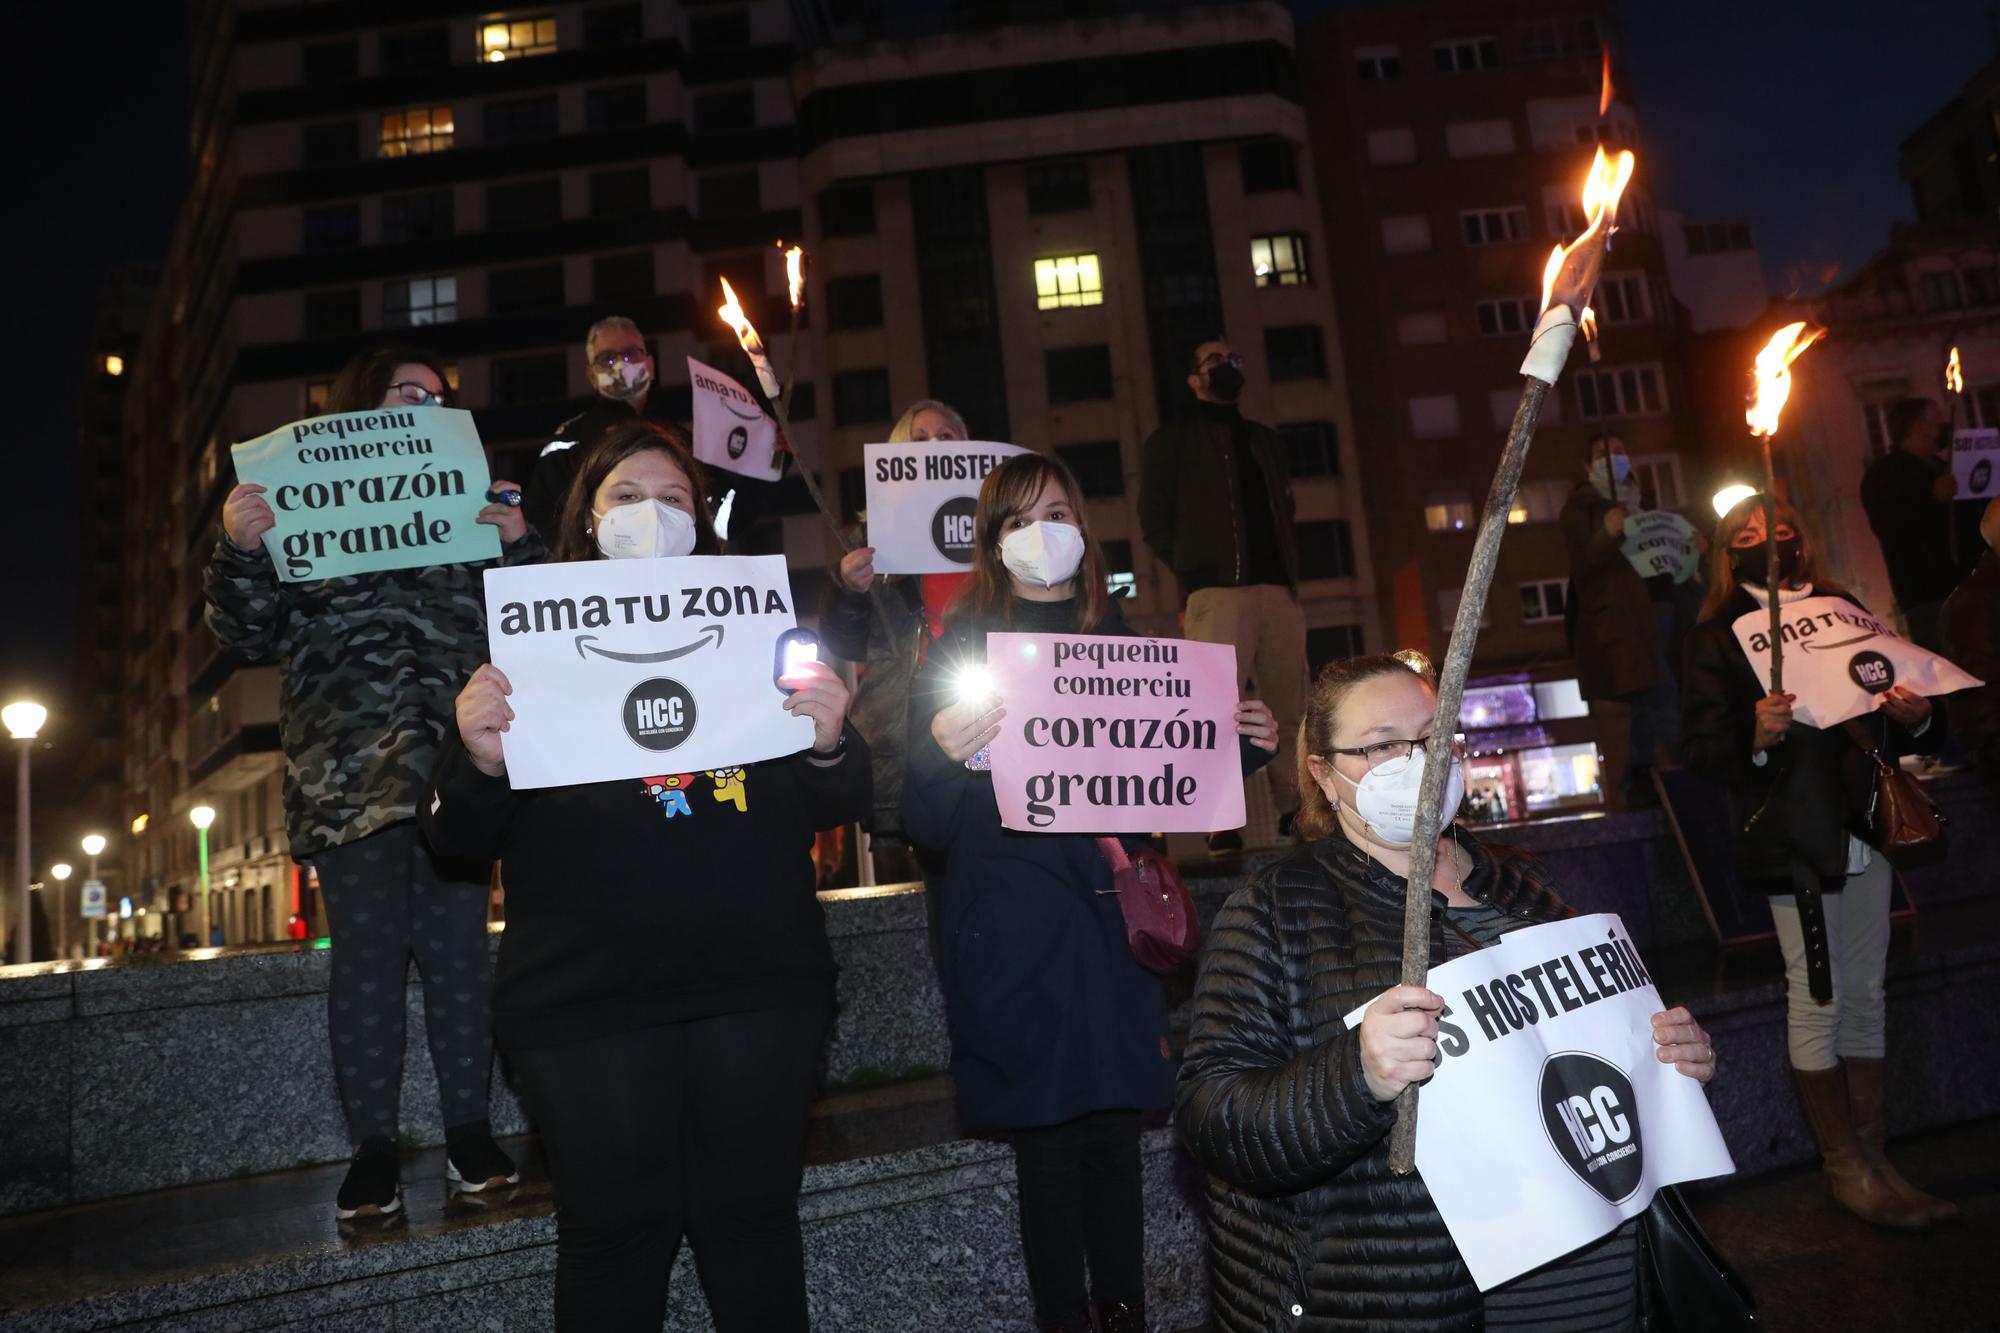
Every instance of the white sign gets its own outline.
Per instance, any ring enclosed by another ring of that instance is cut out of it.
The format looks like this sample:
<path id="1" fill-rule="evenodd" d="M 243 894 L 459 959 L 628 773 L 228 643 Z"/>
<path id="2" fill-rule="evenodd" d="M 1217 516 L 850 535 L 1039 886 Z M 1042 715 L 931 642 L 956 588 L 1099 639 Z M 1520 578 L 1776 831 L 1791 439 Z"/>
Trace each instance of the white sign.
<path id="1" fill-rule="evenodd" d="M 81 886 L 81 914 L 87 918 L 100 918 L 107 915 L 107 891 L 103 881 L 86 879 Z"/>
<path id="2" fill-rule="evenodd" d="M 2000 494 L 2000 428 L 1960 429 L 1953 434 L 1952 467 L 1957 484 L 1956 500 L 1983 500 Z"/>
<path id="3" fill-rule="evenodd" d="M 1512 931 L 1491 946 L 1430 969 L 1427 986 L 1444 998 L 1437 1071 L 1422 1088 L 1414 1159 L 1464 1262 L 1481 1290 L 1489 1290 L 1604 1236 L 1648 1207 L 1658 1187 L 1731 1173 L 1735 1168 L 1700 1084 L 1657 1059 L 1649 1019 L 1665 1007 L 1618 916 L 1599 914 Z M 1350 1029 L 1359 1023 L 1366 1006 L 1347 1016 Z"/>
<path id="4" fill-rule="evenodd" d="M 811 721 L 783 711 L 784 694 L 775 683 L 781 637 L 796 624 L 784 557 L 698 557 L 592 560 L 486 570 L 485 583 L 490 660 L 509 678 L 514 718 L 502 741 L 510 785 L 521 789 L 730 768 L 807 749 L 815 740 Z"/>
<path id="5" fill-rule="evenodd" d="M 985 476 L 1008 458 L 1027 451 L 1015 445 L 989 442 L 936 441 L 900 444 L 871 444 L 863 446 L 869 544 L 875 548 L 874 567 L 880 573 L 917 574 L 969 572 L 973 563 L 975 501 Z"/>
<path id="6" fill-rule="evenodd" d="M 1814 596 L 1781 605 L 1781 636 L 1784 649 L 1784 685 L 1796 697 L 1792 710 L 1796 721 L 1822 730 L 1878 709 L 1877 697 L 1897 685 L 1929 698 L 1984 684 L 1945 659 L 1899 637 L 1888 626 L 1843 597 Z M 1770 680 L 1770 620 L 1767 608 L 1740 615 L 1732 627 L 1760 682 Z"/>
<path id="7" fill-rule="evenodd" d="M 688 364 L 692 393 L 692 418 L 695 456 L 707 466 L 766 481 L 777 481 L 781 475 L 780 459 L 775 448 L 777 424 L 765 413 L 757 399 L 732 378 L 689 357 Z"/>
<path id="8" fill-rule="evenodd" d="M 1623 554 L 1640 576 L 1649 578 L 1662 574 L 1672 574 L 1675 584 L 1686 583 L 1698 570 L 1699 556 L 1694 526 L 1678 514 L 1668 510 L 1651 510 L 1627 514 L 1623 529 Z"/>

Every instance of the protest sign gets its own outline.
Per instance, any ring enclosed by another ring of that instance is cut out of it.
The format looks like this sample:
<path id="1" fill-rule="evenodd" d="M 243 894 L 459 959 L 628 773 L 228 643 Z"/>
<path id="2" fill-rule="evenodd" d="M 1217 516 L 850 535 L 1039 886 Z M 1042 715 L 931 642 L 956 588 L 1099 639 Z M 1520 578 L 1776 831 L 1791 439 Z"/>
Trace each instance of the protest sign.
<path id="1" fill-rule="evenodd" d="M 1009 443 L 936 441 L 902 444 L 870 444 L 863 447 L 869 544 L 875 549 L 874 566 L 879 573 L 908 574 L 969 572 L 973 561 L 973 524 L 977 495 L 985 476 L 1009 457 L 1026 451 Z"/>
<path id="2" fill-rule="evenodd" d="M 502 740 L 510 784 L 521 789 L 730 768 L 807 749 L 815 740 L 811 720 L 787 713 L 774 677 L 780 638 L 796 624 L 783 557 L 697 557 L 599 560 L 489 569 L 485 581 L 490 660 L 508 677 L 515 716 Z"/>
<path id="3" fill-rule="evenodd" d="M 1698 571 L 1699 559 L 1694 526 L 1678 514 L 1667 510 L 1651 510 L 1627 514 L 1624 521 L 1623 555 L 1642 577 L 1650 578 L 1662 574 L 1672 574 L 1675 584 L 1686 583 Z"/>
<path id="4" fill-rule="evenodd" d="M 1955 499 L 1984 501 L 2000 493 L 2000 428 L 1962 429 L 1954 432 L 1952 448 L 1952 469 L 1957 485 Z"/>
<path id="5" fill-rule="evenodd" d="M 1786 689 L 1796 696 L 1792 706 L 1794 721 L 1823 729 L 1878 709 L 1877 697 L 1897 685 L 1929 698 L 1984 684 L 1947 660 L 1898 636 L 1885 624 L 1843 597 L 1815 596 L 1784 604 L 1780 610 Z M 1732 627 L 1760 682 L 1768 682 L 1771 651 L 1769 610 L 1762 608 L 1739 617 Z"/>
<path id="6" fill-rule="evenodd" d="M 489 485 L 488 464 L 469 411 L 428 406 L 398 406 L 305 419 L 232 447 L 232 457 L 239 481 L 263 485 L 276 522 L 263 539 L 281 581 L 317 580 L 355 574 L 499 558 L 498 530 L 476 521 Z"/>
<path id="7" fill-rule="evenodd" d="M 775 449 L 778 428 L 756 399 L 734 379 L 689 357 L 688 362 L 692 395 L 692 418 L 695 456 L 706 465 L 756 479 L 775 482 L 781 475 L 781 460 Z"/>
<path id="8" fill-rule="evenodd" d="M 1732 1173 L 1735 1168 L 1700 1084 L 1657 1059 L 1649 1020 L 1665 1008 L 1619 916 L 1598 914 L 1512 931 L 1490 946 L 1429 969 L 1427 987 L 1443 997 L 1435 1074 L 1423 1085 L 1415 1162 L 1462 1258 L 1481 1290 L 1488 1290 L 1595 1240 L 1646 1209 L 1660 1186 Z M 1349 1029 L 1360 1024 L 1365 1005 L 1346 1016 Z"/>
<path id="9" fill-rule="evenodd" d="M 1245 824 L 1241 748 L 1234 719 L 1239 697 L 1233 645 L 1113 636 L 994 633 L 987 637 L 987 667 L 1008 715 L 991 747 L 991 772 L 1003 826 L 1021 831 L 1110 833 L 1209 832 Z"/>

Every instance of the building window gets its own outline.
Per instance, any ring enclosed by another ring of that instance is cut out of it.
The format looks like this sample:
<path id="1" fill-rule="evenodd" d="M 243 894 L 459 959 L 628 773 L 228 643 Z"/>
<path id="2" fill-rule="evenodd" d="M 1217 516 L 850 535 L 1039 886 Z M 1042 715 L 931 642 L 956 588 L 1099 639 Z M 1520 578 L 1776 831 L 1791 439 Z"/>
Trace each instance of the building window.
<path id="1" fill-rule="evenodd" d="M 695 97 L 693 103 L 694 128 L 700 133 L 738 132 L 756 128 L 755 101 L 752 89 L 744 88 L 722 92 L 705 94 Z"/>
<path id="2" fill-rule="evenodd" d="M 384 197 L 381 205 L 382 239 L 386 244 L 443 238 L 455 230 L 454 194 L 449 188 Z"/>
<path id="3" fill-rule="evenodd" d="M 1401 74 L 1400 55 L 1399 49 L 1394 46 L 1370 46 L 1356 49 L 1353 54 L 1355 77 L 1362 81 L 1385 81 L 1399 78 Z"/>
<path id="4" fill-rule="evenodd" d="M 1923 308 L 1928 311 L 1951 310 L 1957 309 L 1964 304 L 1959 277 L 1955 270 L 1932 270 L 1919 274 Z"/>
<path id="5" fill-rule="evenodd" d="M 864 274 L 830 280 L 826 285 L 827 316 L 830 329 L 841 330 L 880 328 L 884 322 L 881 279 L 877 274 Z"/>
<path id="6" fill-rule="evenodd" d="M 302 248 L 310 252 L 324 251 L 353 247 L 360 242 L 360 212 L 357 204 L 343 204 L 304 210 L 303 219 Z"/>
<path id="7" fill-rule="evenodd" d="M 1513 123 L 1506 120 L 1487 120 L 1452 124 L 1446 126 L 1446 145 L 1448 157 L 1459 158 L 1503 155 L 1515 152 L 1516 142 Z"/>
<path id="8" fill-rule="evenodd" d="M 751 168 L 705 175 L 697 180 L 697 210 L 702 217 L 713 218 L 752 215 L 761 210 L 761 187 L 758 169 Z"/>
<path id="9" fill-rule="evenodd" d="M 505 407 L 548 402 L 566 397 L 568 392 L 568 355 L 564 353 L 545 353 L 528 356 L 496 358 L 491 363 L 491 393 L 494 407 Z"/>
<path id="10" fill-rule="evenodd" d="M 1034 264 L 1038 309 L 1045 310 L 1067 307 L 1078 307 L 1103 304 L 1103 293 L 1098 256 L 1094 254 L 1037 259 Z"/>
<path id="11" fill-rule="evenodd" d="M 1539 315 L 1539 300 L 1530 298 L 1516 298 L 1484 301 L 1477 303 L 1475 309 L 1477 326 L 1482 336 L 1492 337 L 1524 335 L 1532 331 Z"/>
<path id="12" fill-rule="evenodd" d="M 351 120 L 338 121 L 304 126 L 302 132 L 302 158 L 304 166 L 313 167 L 349 164 L 359 160 L 358 122 Z"/>
<path id="13" fill-rule="evenodd" d="M 645 211 L 651 208 L 650 173 L 648 167 L 640 166 L 590 172 L 588 186 L 590 215 L 594 217 L 606 217 Z"/>
<path id="14" fill-rule="evenodd" d="M 379 53 L 381 72 L 387 76 L 429 71 L 446 67 L 451 63 L 449 30 L 444 24 L 430 27 L 389 30 L 380 34 Z"/>
<path id="15" fill-rule="evenodd" d="M 1280 234 L 1252 238 L 1251 255 L 1256 286 L 1261 287 L 1308 284 L 1309 278 L 1306 256 L 1306 238 L 1301 234 Z"/>
<path id="16" fill-rule="evenodd" d="M 1347 521 L 1335 519 L 1295 524 L 1300 579 L 1342 578 L 1352 577 L 1355 572 L 1350 525 Z"/>
<path id="17" fill-rule="evenodd" d="M 1379 165 L 1408 164 L 1417 160 L 1415 132 L 1408 128 L 1393 129 L 1370 131 L 1366 137 L 1367 154 L 1369 162 Z"/>
<path id="18" fill-rule="evenodd" d="M 483 23 L 479 30 L 480 53 L 483 60 L 496 63 L 504 60 L 551 54 L 557 50 L 557 25 L 553 14 L 500 17 Z"/>
<path id="19" fill-rule="evenodd" d="M 583 10 L 582 35 L 585 48 L 626 47 L 638 44 L 644 39 L 642 5 L 630 2 L 596 5 Z"/>
<path id="20" fill-rule="evenodd" d="M 1888 437 L 1887 418 L 1895 403 L 1910 395 L 1909 381 L 1904 376 L 1866 380 L 1855 387 L 1856 396 L 1862 401 L 1870 458 L 1880 457 L 1894 446 Z"/>
<path id="21" fill-rule="evenodd" d="M 1632 456 L 1633 476 L 1638 480 L 1643 495 L 1649 497 L 1654 508 L 1679 509 L 1687 502 L 1681 479 L 1679 455 L 1668 453 Z"/>
<path id="22" fill-rule="evenodd" d="M 386 281 L 383 290 L 383 319 L 386 327 L 409 327 L 451 322 L 457 318 L 457 295 L 456 278 L 452 275 Z"/>
<path id="23" fill-rule="evenodd" d="M 1462 233 L 1467 246 L 1478 246 L 1518 241 L 1526 237 L 1526 210 L 1522 206 L 1461 211 Z"/>
<path id="24" fill-rule="evenodd" d="M 1688 255 L 1696 256 L 1753 250 L 1751 232 L 1747 224 L 1736 222 L 1691 222 L 1684 225 L 1684 234 Z"/>
<path id="25" fill-rule="evenodd" d="M 383 113 L 381 120 L 379 142 L 379 156 L 389 158 L 443 151 L 453 146 L 454 122 L 452 109 L 448 106 L 432 106 Z"/>
<path id="26" fill-rule="evenodd" d="M 1461 434 L 1462 428 L 1458 402 L 1454 394 L 1411 397 L 1408 401 L 1408 409 L 1413 433 L 1419 439 L 1449 438 Z"/>
<path id="27" fill-rule="evenodd" d="M 892 417 L 889 376 L 887 368 L 877 368 L 840 372 L 834 375 L 835 406 L 835 426 L 846 426 L 891 421 Z"/>
<path id="28" fill-rule="evenodd" d="M 308 86 L 321 86 L 355 81 L 359 75 L 359 44 L 354 38 L 306 44 L 302 52 L 302 81 Z"/>
<path id="29" fill-rule="evenodd" d="M 1497 38 L 1492 36 L 1479 36 L 1447 40 L 1433 45 L 1434 66 L 1437 72 L 1450 74 L 1474 72 L 1497 67 L 1499 63 L 1499 46 Z"/>
<path id="30" fill-rule="evenodd" d="M 361 332 L 361 296 L 359 288 L 343 288 L 333 290 L 311 291 L 304 293 L 304 331 L 307 338 L 346 336 Z"/>
<path id="31" fill-rule="evenodd" d="M 1438 312 L 1415 312 L 1399 316 L 1397 320 L 1397 337 L 1399 345 L 1410 346 L 1441 344 L 1446 340 L 1446 327 L 1443 315 Z"/>
<path id="32" fill-rule="evenodd" d="M 620 254 L 593 256 L 592 263 L 593 298 L 599 303 L 626 302 L 653 296 L 656 290 L 653 256 L 650 249 Z"/>
<path id="33" fill-rule="evenodd" d="M 562 213 L 560 180 L 556 176 L 538 179 L 491 184 L 486 187 L 486 223 L 489 228 L 504 228 L 545 224 L 560 221 Z"/>
<path id="34" fill-rule="evenodd" d="M 1522 482 L 1518 489 L 1514 503 L 1508 514 L 1508 522 L 1512 525 L 1553 523 L 1558 520 L 1572 488 L 1569 483 L 1557 480 Z"/>
<path id="35" fill-rule="evenodd" d="M 873 234 L 877 230 L 872 182 L 859 182 L 825 189 L 819 196 L 820 229 L 823 237 Z"/>
<path id="36" fill-rule="evenodd" d="M 1586 421 L 1626 416 L 1656 414 L 1665 410 L 1658 365 L 1585 370 L 1577 376 L 1577 390 L 1580 414 Z"/>
<path id="37" fill-rule="evenodd" d="M 1568 579 L 1551 579 L 1525 582 L 1519 585 L 1521 601 L 1521 618 L 1524 623 L 1537 623 L 1558 622 L 1564 620 L 1568 589 Z"/>
<path id="38" fill-rule="evenodd" d="M 647 123 L 647 113 L 645 87 L 639 83 L 589 89 L 585 94 L 586 128 L 591 131 L 603 131 L 641 126 Z"/>
<path id="39" fill-rule="evenodd" d="M 1083 159 L 1033 164 L 1024 169 L 1028 211 L 1032 214 L 1044 214 L 1087 209 L 1090 205 L 1090 181 L 1088 165 Z"/>
<path id="40" fill-rule="evenodd" d="M 1431 234 L 1429 218 L 1421 214 L 1383 217 L 1381 224 L 1384 249 L 1389 254 L 1406 254 L 1427 252 L 1431 247 Z"/>
<path id="41" fill-rule="evenodd" d="M 1074 472 L 1085 499 L 1117 498 L 1125 494 L 1126 488 L 1121 448 L 1118 441 L 1108 441 L 1055 446 L 1055 453 Z"/>
<path id="42" fill-rule="evenodd" d="M 562 307 L 565 300 L 562 262 L 553 261 L 544 263 L 492 270 L 488 273 L 488 309 L 490 314 L 500 315 Z"/>
<path id="43" fill-rule="evenodd" d="M 1325 356 L 1323 331 L 1316 323 L 1266 328 L 1264 334 L 1266 361 L 1270 380 L 1274 383 L 1325 378 Z"/>
<path id="44" fill-rule="evenodd" d="M 484 108 L 485 137 L 488 144 L 500 144 L 525 142 L 555 137 L 559 132 L 559 110 L 556 95 L 549 95 L 490 102 Z"/>
<path id="45" fill-rule="evenodd" d="M 1294 478 L 1340 475 L 1337 426 L 1331 421 L 1311 421 L 1278 425 L 1276 430 L 1286 447 L 1290 475 Z"/>
<path id="46" fill-rule="evenodd" d="M 1626 324 L 1648 322 L 1653 316 L 1646 275 L 1642 271 L 1603 275 L 1591 302 L 1599 318 L 1606 324 Z"/>
<path id="47" fill-rule="evenodd" d="M 1581 54 L 1595 54 L 1600 50 L 1601 40 L 1595 20 L 1591 18 L 1564 18 L 1529 22 L 1519 29 L 1518 49 L 1522 60 L 1543 60 Z"/>
<path id="48" fill-rule="evenodd" d="M 1096 345 L 1073 348 L 1045 350 L 1045 372 L 1049 402 L 1054 405 L 1108 399 L 1114 395 L 1111 357 L 1108 346 Z"/>
<path id="49" fill-rule="evenodd" d="M 716 12 L 690 14 L 688 20 L 689 45 L 695 51 L 744 48 L 751 44 L 751 32 L 747 9 L 735 9 Z"/>
<path id="50" fill-rule="evenodd" d="M 1239 150 L 1239 161 L 1243 191 L 1247 194 L 1298 190 L 1297 146 L 1285 140 L 1267 139 L 1242 144 Z"/>

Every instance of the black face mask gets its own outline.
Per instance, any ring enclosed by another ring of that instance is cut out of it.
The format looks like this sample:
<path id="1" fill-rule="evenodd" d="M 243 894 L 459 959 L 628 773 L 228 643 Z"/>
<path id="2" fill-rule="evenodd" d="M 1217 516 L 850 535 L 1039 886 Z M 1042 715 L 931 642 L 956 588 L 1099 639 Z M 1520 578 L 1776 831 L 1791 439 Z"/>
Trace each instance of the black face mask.
<path id="1" fill-rule="evenodd" d="M 1208 391 L 1212 396 L 1225 402 L 1233 403 L 1240 397 L 1245 381 L 1242 372 L 1234 366 L 1224 363 L 1211 368 L 1207 374 Z"/>
<path id="2" fill-rule="evenodd" d="M 1728 552 L 1729 567 L 1738 583 L 1748 582 L 1763 586 L 1767 575 L 1766 545 L 1761 542 L 1751 547 L 1731 547 Z M 1781 583 L 1790 583 L 1796 574 L 1802 557 L 1802 543 L 1796 535 L 1790 538 L 1782 538 L 1777 542 L 1778 574 Z"/>

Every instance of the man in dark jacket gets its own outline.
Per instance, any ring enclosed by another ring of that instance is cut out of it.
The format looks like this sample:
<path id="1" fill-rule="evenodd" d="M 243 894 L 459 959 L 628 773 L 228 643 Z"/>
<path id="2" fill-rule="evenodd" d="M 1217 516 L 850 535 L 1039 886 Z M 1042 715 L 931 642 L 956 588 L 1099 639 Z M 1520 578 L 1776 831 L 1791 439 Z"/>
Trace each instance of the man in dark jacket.
<path id="1" fill-rule="evenodd" d="M 524 491 L 523 510 L 531 526 L 553 543 L 562 505 L 583 456 L 606 429 L 637 416 L 671 425 L 664 395 L 655 391 L 655 362 L 644 335 L 631 319 L 613 315 L 595 322 L 587 333 L 585 348 L 588 373 L 596 393 L 586 405 L 559 425 L 541 451 Z"/>
<path id="2" fill-rule="evenodd" d="M 1970 576 L 1949 596 L 1942 609 L 1941 626 L 1945 656 L 1988 684 L 1951 695 L 1945 701 L 1954 733 L 1969 752 L 1989 786 L 2000 792 L 2000 497 L 1986 504 L 1978 530 L 1987 548 Z"/>
<path id="3" fill-rule="evenodd" d="M 1173 570 L 1185 602 L 1184 632 L 1192 640 L 1234 644 L 1243 697 L 1262 697 L 1277 719 L 1281 749 L 1269 769 L 1281 836 L 1289 836 L 1299 802 L 1294 745 L 1307 685 L 1304 614 L 1297 595 L 1299 569 L 1294 527 L 1295 512 L 1283 443 L 1270 427 L 1244 420 L 1236 405 L 1244 385 L 1241 362 L 1223 338 L 1202 342 L 1193 352 L 1187 381 L 1194 398 L 1187 416 L 1154 432 L 1144 449 L 1138 509 L 1143 537 L 1156 556 Z M 1210 837 L 1212 850 L 1240 849 L 1240 835 L 1227 831 Z"/>
<path id="4" fill-rule="evenodd" d="M 1934 652 L 1940 649 L 1938 618 L 1944 601 L 1976 561 L 1981 549 L 1971 529 L 1972 515 L 1955 515 L 1956 480 L 1941 454 L 1949 443 L 1950 431 L 1934 401 L 1911 397 L 1896 404 L 1888 415 L 1888 432 L 1894 446 L 1864 473 L 1860 496 L 1870 524 L 1879 541 L 1896 602 L 1904 615 L 1911 640 Z"/>

